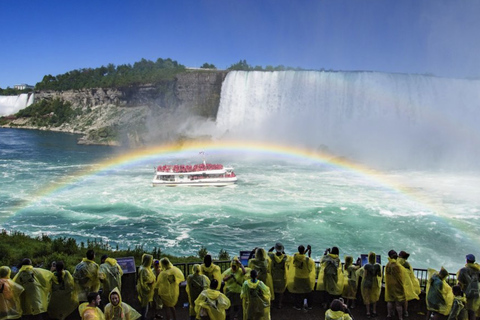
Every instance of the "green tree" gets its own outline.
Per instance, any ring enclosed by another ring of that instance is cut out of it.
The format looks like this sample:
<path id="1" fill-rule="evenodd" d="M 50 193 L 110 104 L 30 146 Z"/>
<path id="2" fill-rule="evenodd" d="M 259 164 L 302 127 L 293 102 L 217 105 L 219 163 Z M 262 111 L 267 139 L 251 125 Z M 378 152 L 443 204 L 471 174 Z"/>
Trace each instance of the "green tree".
<path id="1" fill-rule="evenodd" d="M 213 64 L 204 63 L 201 67 L 200 65 L 200 68 L 207 69 L 217 69 L 215 65 Z"/>
<path id="2" fill-rule="evenodd" d="M 235 70 L 248 71 L 252 70 L 252 67 L 248 64 L 246 60 L 240 60 L 240 61 L 236 63 L 231 65 L 227 70 Z"/>

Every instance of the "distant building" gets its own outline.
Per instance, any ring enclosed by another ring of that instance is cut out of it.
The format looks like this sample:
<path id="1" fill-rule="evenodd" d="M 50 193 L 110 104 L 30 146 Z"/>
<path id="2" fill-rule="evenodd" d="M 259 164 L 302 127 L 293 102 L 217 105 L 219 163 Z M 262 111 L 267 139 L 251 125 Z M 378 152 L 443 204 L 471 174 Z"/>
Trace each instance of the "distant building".
<path id="1" fill-rule="evenodd" d="M 14 89 L 21 90 L 30 89 L 34 89 L 34 86 L 29 85 L 25 84 L 17 84 L 19 85 L 15 85 L 14 88 Z"/>

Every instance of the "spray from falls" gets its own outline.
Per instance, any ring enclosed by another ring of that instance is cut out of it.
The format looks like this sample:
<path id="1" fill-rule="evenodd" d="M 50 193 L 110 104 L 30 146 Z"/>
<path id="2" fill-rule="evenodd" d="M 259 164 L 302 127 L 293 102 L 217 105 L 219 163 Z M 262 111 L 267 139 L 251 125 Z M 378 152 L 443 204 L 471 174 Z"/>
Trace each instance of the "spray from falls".
<path id="1" fill-rule="evenodd" d="M 317 149 L 325 149 L 337 155 L 374 165 L 393 167 L 414 166 L 429 167 L 458 165 L 469 167 L 476 164 L 480 150 L 480 130 L 477 124 L 480 119 L 480 81 L 441 78 L 417 75 L 364 72 L 322 72 L 312 71 L 254 72 L 233 71 L 228 74 L 223 84 L 220 105 L 217 118 L 218 137 L 264 140 Z"/>

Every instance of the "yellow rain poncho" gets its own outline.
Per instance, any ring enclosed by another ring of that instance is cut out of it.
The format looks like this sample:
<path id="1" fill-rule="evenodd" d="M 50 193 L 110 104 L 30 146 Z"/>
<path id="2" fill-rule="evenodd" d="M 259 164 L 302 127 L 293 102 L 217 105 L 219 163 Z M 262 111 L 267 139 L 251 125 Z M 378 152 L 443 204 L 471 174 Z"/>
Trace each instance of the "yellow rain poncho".
<path id="1" fill-rule="evenodd" d="M 103 312 L 97 307 L 92 307 L 88 306 L 88 302 L 83 302 L 85 303 L 80 304 L 78 308 L 80 316 L 83 320 L 105 320 L 105 318 Z"/>
<path id="2" fill-rule="evenodd" d="M 195 307 L 195 302 L 198 297 L 201 293 L 203 291 L 209 288 L 210 281 L 208 277 L 200 273 L 201 271 L 200 265 L 196 264 L 193 267 L 193 271 L 194 273 L 187 276 L 187 280 L 186 291 L 188 296 L 189 302 L 189 316 L 196 316 Z"/>
<path id="3" fill-rule="evenodd" d="M 154 288 L 155 282 L 155 276 L 152 271 L 151 267 L 153 260 L 153 256 L 149 254 L 144 254 L 142 257 L 142 264 L 139 268 L 138 272 L 137 287 L 136 285 L 139 300 L 142 307 L 146 307 L 149 302 L 153 301 Z"/>
<path id="4" fill-rule="evenodd" d="M 222 281 L 222 273 L 220 267 L 212 263 L 209 267 L 206 267 L 203 263 L 200 268 L 200 270 L 201 274 L 205 275 L 210 281 L 214 279 L 218 280 L 219 286 L 218 284 L 217 290 L 220 289 Z"/>
<path id="5" fill-rule="evenodd" d="M 39 268 L 35 268 L 31 265 L 23 265 L 14 278 L 13 281 L 22 286 L 25 290 L 20 296 L 21 305 L 23 311 L 23 315 L 36 315 L 42 313 L 47 312 L 51 285 L 52 272 Z"/>
<path id="6" fill-rule="evenodd" d="M 420 285 L 418 280 L 415 276 L 413 270 L 411 266 L 404 258 L 398 257 L 397 261 L 403 268 L 404 266 L 405 277 L 405 281 L 404 283 L 406 300 L 409 301 L 414 299 L 419 300 L 419 295 L 421 292 Z"/>
<path id="7" fill-rule="evenodd" d="M 272 277 L 273 287 L 273 292 L 277 293 L 281 293 L 285 292 L 288 280 L 287 279 L 288 271 L 288 266 L 291 262 L 291 257 L 287 255 L 282 253 L 283 254 L 278 255 L 272 252 L 268 253 L 271 263 L 270 262 L 271 267 L 270 268 Z"/>
<path id="8" fill-rule="evenodd" d="M 360 268 L 353 264 L 353 259 L 350 255 L 345 258 L 344 275 L 344 285 L 343 289 L 342 296 L 347 299 L 356 299 L 357 290 L 358 276 L 356 271 Z"/>
<path id="9" fill-rule="evenodd" d="M 270 290 L 262 281 L 258 280 L 256 282 L 252 282 L 252 280 L 246 280 L 243 284 L 241 292 L 241 296 L 243 309 L 243 319 L 246 320 L 252 319 L 261 320 L 270 320 Z"/>
<path id="10" fill-rule="evenodd" d="M 437 312 L 443 315 L 448 316 L 451 310 L 454 298 L 453 292 L 451 287 L 446 281 L 448 274 L 443 268 L 440 275 L 435 269 L 428 269 L 428 278 L 426 290 L 426 298 L 427 310 Z"/>
<path id="11" fill-rule="evenodd" d="M 457 273 L 457 279 L 458 283 L 461 287 L 467 299 L 466 309 L 477 311 L 480 307 L 480 295 L 479 297 L 480 287 L 479 281 L 480 275 L 480 266 L 475 263 L 467 263 L 464 268 L 460 269 Z"/>
<path id="12" fill-rule="evenodd" d="M 228 299 L 229 299 L 232 306 L 237 306 L 241 305 L 240 295 L 243 283 L 245 280 L 246 276 L 243 272 L 239 265 L 239 261 L 237 257 L 234 257 L 231 263 L 231 267 L 222 274 L 222 278 L 228 277 L 228 278 L 225 282 L 224 288 L 224 292 Z M 235 264 L 237 269 L 233 272 L 233 265 Z M 229 277 L 231 274 L 233 277 Z"/>
<path id="13" fill-rule="evenodd" d="M 356 272 L 358 276 L 362 277 L 361 286 L 361 292 L 363 300 L 365 304 L 370 304 L 375 303 L 379 300 L 381 292 L 382 286 L 382 269 L 381 264 L 375 263 L 376 259 L 376 254 L 370 251 L 368 258 L 369 263 L 365 265 Z"/>
<path id="14" fill-rule="evenodd" d="M 274 293 L 272 277 L 271 272 L 271 263 L 270 259 L 267 255 L 265 250 L 262 248 L 258 248 L 255 252 L 255 258 L 249 260 L 248 265 L 249 268 L 257 271 L 258 275 L 258 280 L 260 280 L 269 287 L 271 294 L 271 300 L 274 300 Z"/>
<path id="15" fill-rule="evenodd" d="M 325 320 L 350 320 L 352 319 L 350 315 L 349 314 L 342 311 L 333 311 L 330 309 L 328 309 L 325 313 Z"/>
<path id="16" fill-rule="evenodd" d="M 185 280 L 184 276 L 181 270 L 171 264 L 167 258 L 162 258 L 160 262 L 161 264 L 162 270 L 159 275 L 156 283 L 156 287 L 158 290 L 158 294 L 162 300 L 165 307 L 175 307 L 178 300 L 179 294 L 179 284 Z"/>
<path id="17" fill-rule="evenodd" d="M 100 288 L 100 279 L 99 266 L 95 261 L 84 258 L 75 268 L 73 275 L 74 280 L 76 285 L 76 289 L 78 293 L 78 301 L 87 301 L 87 295 L 91 292 L 98 292 Z"/>
<path id="18" fill-rule="evenodd" d="M 405 292 L 405 268 L 398 263 L 396 259 L 388 258 L 388 262 L 385 268 L 385 302 L 401 302 L 406 300 Z"/>
<path id="19" fill-rule="evenodd" d="M 206 312 L 210 320 L 225 320 L 226 316 L 225 310 L 230 308 L 231 303 L 229 299 L 225 295 L 220 292 L 216 290 L 210 289 L 202 291 L 198 297 L 195 301 L 195 308 L 196 318 L 199 320 L 203 312 Z"/>
<path id="20" fill-rule="evenodd" d="M 100 273 L 104 275 L 104 279 L 102 285 L 104 292 L 109 293 L 115 288 L 121 289 L 122 281 L 121 283 L 121 278 L 123 274 L 123 270 L 118 264 L 116 260 L 112 258 L 106 258 L 104 263 L 100 264 Z"/>
<path id="21" fill-rule="evenodd" d="M 337 254 L 333 254 L 329 253 L 329 254 L 323 256 L 320 262 L 320 269 L 318 277 L 316 290 L 321 291 L 326 291 L 332 295 L 341 295 L 343 290 L 344 282 L 342 267 L 340 260 Z"/>
<path id="22" fill-rule="evenodd" d="M 305 254 L 295 253 L 291 261 L 287 266 L 287 287 L 290 293 L 309 293 L 314 289 L 315 285 L 315 279 L 316 273 L 315 264 L 314 260 L 306 256 Z"/>
<path id="23" fill-rule="evenodd" d="M 9 267 L 3 265 L 0 269 L 0 320 L 9 319 L 19 319 L 22 315 L 22 310 L 20 301 L 20 297 L 24 289 L 22 286 L 12 281 L 10 278 L 11 271 Z"/>
<path id="24" fill-rule="evenodd" d="M 467 302 L 466 298 L 463 294 L 463 296 L 455 296 L 454 299 L 451 311 L 449 315 L 447 320 L 468 320 L 468 312 L 466 308 Z"/>
<path id="25" fill-rule="evenodd" d="M 48 306 L 48 313 L 50 318 L 54 319 L 63 320 L 75 310 L 79 306 L 77 291 L 76 293 L 75 287 L 74 280 L 72 276 L 69 271 L 63 269 L 62 274 L 62 279 L 60 283 L 56 271 L 52 277 L 52 282 L 50 302 Z"/>
<path id="26" fill-rule="evenodd" d="M 120 292 L 118 288 L 114 288 L 109 294 L 109 303 L 105 307 L 104 311 L 105 311 L 104 315 L 106 320 L 135 320 L 141 317 L 140 313 L 139 313 L 129 305 L 123 302 L 121 296 Z M 111 297 L 112 293 L 116 293 L 119 298 L 119 302 L 116 306 L 112 304 Z"/>

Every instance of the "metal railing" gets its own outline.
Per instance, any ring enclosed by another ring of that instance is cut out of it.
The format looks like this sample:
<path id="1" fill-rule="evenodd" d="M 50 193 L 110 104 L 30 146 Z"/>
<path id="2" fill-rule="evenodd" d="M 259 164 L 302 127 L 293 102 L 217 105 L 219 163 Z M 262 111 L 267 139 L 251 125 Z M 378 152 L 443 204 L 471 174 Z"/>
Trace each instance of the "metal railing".
<path id="1" fill-rule="evenodd" d="M 419 281 L 422 292 L 425 292 L 428 279 L 428 269 L 414 268 L 413 269 L 414 274 Z M 185 276 L 193 273 L 192 269 L 194 264 L 202 264 L 201 260 L 200 262 L 181 263 L 173 264 L 177 267 L 182 271 Z M 230 267 L 231 261 L 229 260 L 223 261 L 214 261 L 214 264 L 220 266 L 222 273 Z M 457 283 L 456 274 L 450 273 L 447 279 L 447 283 L 451 286 L 455 285 Z M 317 272 L 318 277 L 318 272 L 320 268 L 320 261 L 315 261 L 316 268 Z M 384 270 L 385 266 L 382 266 L 382 273 L 384 276 Z M 384 284 L 384 277 L 382 277 L 382 284 Z"/>

